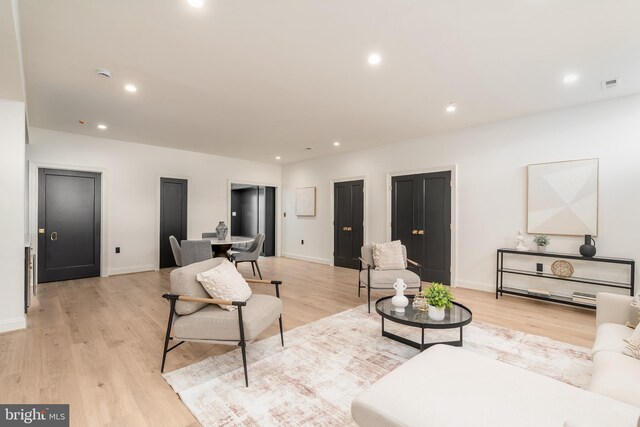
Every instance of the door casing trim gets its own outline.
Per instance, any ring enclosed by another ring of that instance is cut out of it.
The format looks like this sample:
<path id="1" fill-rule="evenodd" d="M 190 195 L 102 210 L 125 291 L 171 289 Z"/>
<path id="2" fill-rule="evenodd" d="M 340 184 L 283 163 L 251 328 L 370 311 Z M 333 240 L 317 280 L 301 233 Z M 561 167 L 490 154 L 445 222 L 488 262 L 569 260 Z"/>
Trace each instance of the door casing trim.
<path id="1" fill-rule="evenodd" d="M 457 287 L 457 265 L 458 243 L 457 224 L 458 220 L 457 209 L 458 200 L 457 199 L 457 164 L 445 166 L 438 166 L 429 168 L 408 170 L 389 172 L 386 175 L 386 232 L 385 234 L 387 242 L 391 240 L 392 226 L 392 178 L 402 176 L 430 173 L 439 172 L 451 172 L 451 287 Z"/>
<path id="2" fill-rule="evenodd" d="M 108 173 L 108 169 L 103 167 L 43 162 L 37 162 L 29 160 L 28 165 L 29 170 L 28 183 L 29 188 L 28 203 L 29 207 L 28 211 L 28 240 L 35 254 L 38 254 L 38 239 L 37 235 L 38 221 L 38 195 L 39 191 L 38 184 L 38 173 L 39 169 L 56 169 L 98 173 L 101 173 L 101 227 L 100 232 L 101 236 L 100 255 L 100 277 L 108 277 L 108 250 L 109 246 L 108 235 L 108 202 L 109 196 L 107 191 Z M 37 268 L 34 268 L 33 275 L 33 283 L 38 284 L 38 277 Z"/>
<path id="3" fill-rule="evenodd" d="M 368 242 L 368 231 L 367 227 L 368 221 L 368 175 L 363 175 L 361 176 L 355 176 L 330 179 L 329 212 L 330 216 L 329 227 L 329 243 L 330 243 L 328 260 L 330 260 L 329 265 L 334 267 L 334 255 L 333 255 L 335 243 L 334 232 L 334 214 L 335 216 L 334 207 L 334 183 L 356 181 L 362 180 L 364 188 L 363 199 L 363 242 L 366 246 Z"/>

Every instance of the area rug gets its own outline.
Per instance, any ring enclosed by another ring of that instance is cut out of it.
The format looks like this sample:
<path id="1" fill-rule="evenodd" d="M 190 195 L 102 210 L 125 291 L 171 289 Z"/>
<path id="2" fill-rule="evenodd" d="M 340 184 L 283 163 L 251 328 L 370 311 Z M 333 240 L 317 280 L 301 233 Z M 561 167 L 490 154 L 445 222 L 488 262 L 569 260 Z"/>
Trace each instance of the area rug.
<path id="1" fill-rule="evenodd" d="M 364 305 L 285 332 L 285 348 L 281 347 L 279 335 L 247 345 L 249 380 L 249 388 L 245 388 L 240 350 L 235 350 L 219 356 L 215 356 L 163 375 L 170 385 L 203 426 L 339 426 L 354 425 L 350 412 L 351 401 L 365 388 L 418 353 L 416 349 L 381 336 L 380 316 L 375 313 L 368 314 Z M 464 348 L 559 380 L 583 388 L 588 385 L 591 367 L 590 350 L 541 337 L 474 321 L 464 328 Z M 419 329 L 387 322 L 384 329 L 419 341 Z M 458 329 L 439 331 L 426 330 L 426 341 L 444 341 L 457 339 Z M 455 366 L 441 368 L 455 370 Z"/>

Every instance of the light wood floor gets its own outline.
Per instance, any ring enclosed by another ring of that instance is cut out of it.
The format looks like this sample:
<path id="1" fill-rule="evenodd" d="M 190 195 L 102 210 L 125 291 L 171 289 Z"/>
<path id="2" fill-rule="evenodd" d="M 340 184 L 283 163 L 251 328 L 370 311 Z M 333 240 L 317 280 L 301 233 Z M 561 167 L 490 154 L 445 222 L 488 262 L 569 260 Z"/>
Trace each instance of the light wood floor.
<path id="1" fill-rule="evenodd" d="M 199 424 L 161 376 L 159 370 L 163 340 L 168 314 L 168 305 L 160 296 L 169 289 L 169 270 L 45 284 L 39 287 L 39 295 L 29 313 L 27 330 L 0 335 L 0 403 L 71 403 L 71 425 L 189 426 Z M 337 268 L 284 258 L 270 258 L 260 263 L 265 278 L 283 280 L 284 326 L 288 330 L 364 303 L 367 299 L 357 297 L 357 271 Z M 474 319 L 579 345 L 591 346 L 595 333 L 594 312 L 513 297 L 505 297 L 498 301 L 489 293 L 456 288 L 454 292 L 458 300 L 473 311 Z M 166 371 L 182 367 L 212 355 L 230 351 L 233 347 L 186 343 L 168 355 Z M 268 293 L 273 290 L 263 285 L 253 285 L 254 291 Z M 277 324 L 264 333 L 263 338 L 277 333 Z M 251 275 L 250 265 L 240 265 L 242 274 Z"/>

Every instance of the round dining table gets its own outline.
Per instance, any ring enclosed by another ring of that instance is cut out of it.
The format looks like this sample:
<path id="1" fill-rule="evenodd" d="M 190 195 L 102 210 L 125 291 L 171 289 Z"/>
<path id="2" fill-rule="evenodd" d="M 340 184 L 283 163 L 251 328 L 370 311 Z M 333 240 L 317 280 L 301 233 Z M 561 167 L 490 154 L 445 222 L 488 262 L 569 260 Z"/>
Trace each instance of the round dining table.
<path id="1" fill-rule="evenodd" d="M 216 237 L 208 238 L 211 242 L 213 254 L 214 257 L 223 257 L 228 258 L 228 252 L 234 244 L 240 244 L 253 242 L 255 239 L 254 237 L 236 236 L 227 236 L 226 240 L 221 240 Z"/>

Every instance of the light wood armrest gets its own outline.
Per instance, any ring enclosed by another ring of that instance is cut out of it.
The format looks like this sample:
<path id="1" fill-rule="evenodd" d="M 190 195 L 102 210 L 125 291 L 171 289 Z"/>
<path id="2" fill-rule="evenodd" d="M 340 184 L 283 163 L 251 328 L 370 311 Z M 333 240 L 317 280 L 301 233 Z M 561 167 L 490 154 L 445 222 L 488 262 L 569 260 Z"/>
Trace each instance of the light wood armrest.
<path id="1" fill-rule="evenodd" d="M 363 264 L 367 266 L 371 266 L 370 264 L 365 261 L 362 257 L 358 257 L 357 259 Z"/>
<path id="2" fill-rule="evenodd" d="M 420 264 L 410 259 L 407 259 L 407 263 L 414 266 L 419 267 L 420 265 Z"/>
<path id="3" fill-rule="evenodd" d="M 246 305 L 246 302 L 237 302 L 226 300 L 207 298 L 194 297 L 181 295 L 176 298 L 180 301 L 193 302 L 200 302 L 210 304 L 233 305 Z"/>
<path id="4" fill-rule="evenodd" d="M 246 279 L 245 277 L 245 281 L 248 283 L 267 284 L 276 284 L 281 285 L 282 283 L 283 282 L 275 280 L 271 281 L 270 280 L 252 279 Z"/>

